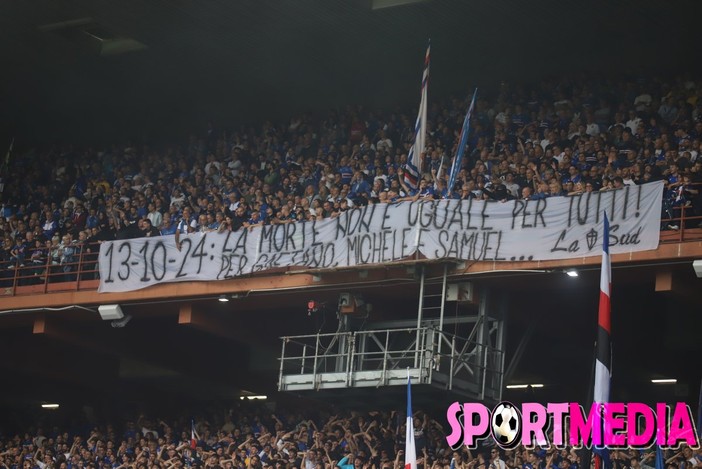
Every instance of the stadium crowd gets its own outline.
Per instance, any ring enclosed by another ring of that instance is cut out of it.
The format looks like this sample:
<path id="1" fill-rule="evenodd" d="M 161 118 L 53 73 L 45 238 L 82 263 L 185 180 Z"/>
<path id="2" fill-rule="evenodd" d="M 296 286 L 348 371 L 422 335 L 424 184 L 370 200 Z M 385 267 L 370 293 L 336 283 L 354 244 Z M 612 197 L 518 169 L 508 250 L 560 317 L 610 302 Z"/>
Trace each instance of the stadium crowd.
<path id="1" fill-rule="evenodd" d="M 47 264 L 55 278 L 76 279 L 76 260 L 96 255 L 96 244 L 104 240 L 203 231 L 241 230 L 264 224 L 276 224 L 328 218 L 363 205 L 429 198 L 475 198 L 499 201 L 572 195 L 590 191 L 609 190 L 656 180 L 665 180 L 662 229 L 680 229 L 679 216 L 702 216 L 702 98 L 702 82 L 680 77 L 666 82 L 656 79 L 583 79 L 548 81 L 532 86 L 503 84 L 497 92 L 478 97 L 465 153 L 454 187 L 447 187 L 447 174 L 455 154 L 468 101 L 456 98 L 430 104 L 425 152 L 421 156 L 421 179 L 416 188 L 403 180 L 408 152 L 413 142 L 414 114 L 396 111 L 382 112 L 355 107 L 332 111 L 316 119 L 310 114 L 295 116 L 280 126 L 267 121 L 256 128 L 242 127 L 230 133 L 210 125 L 202 136 L 192 136 L 186 145 L 158 149 L 147 146 L 115 146 L 99 149 L 62 146 L 13 154 L 3 173 L 4 186 L 0 216 L 0 266 L 6 271 L 22 266 L 38 279 L 47 274 Z M 686 221 L 686 228 L 702 225 L 694 218 Z"/>
<path id="2" fill-rule="evenodd" d="M 394 412 L 353 412 L 335 415 L 321 413 L 312 418 L 295 413 L 272 413 L 263 409 L 253 410 L 227 412 L 221 416 L 189 422 L 184 419 L 168 422 L 160 419 L 150 420 L 142 416 L 123 425 L 87 426 L 84 431 L 69 432 L 58 428 L 48 429 L 37 428 L 20 435 L 0 437 L 0 466 L 4 469 L 167 469 L 189 467 L 220 469 L 336 469 L 399 469 L 404 467 L 405 416 Z M 417 465 L 419 469 L 580 469 L 581 459 L 579 452 L 568 448 L 559 450 L 553 447 L 528 450 L 521 447 L 505 451 L 493 444 L 473 451 L 463 447 L 455 451 L 447 447 L 443 425 L 421 411 L 414 415 L 414 424 Z M 656 450 L 642 451 L 632 449 L 611 452 L 612 469 L 653 469 Z M 678 450 L 668 450 L 665 454 L 666 469 L 689 469 L 702 466 L 702 451 L 684 447 Z"/>

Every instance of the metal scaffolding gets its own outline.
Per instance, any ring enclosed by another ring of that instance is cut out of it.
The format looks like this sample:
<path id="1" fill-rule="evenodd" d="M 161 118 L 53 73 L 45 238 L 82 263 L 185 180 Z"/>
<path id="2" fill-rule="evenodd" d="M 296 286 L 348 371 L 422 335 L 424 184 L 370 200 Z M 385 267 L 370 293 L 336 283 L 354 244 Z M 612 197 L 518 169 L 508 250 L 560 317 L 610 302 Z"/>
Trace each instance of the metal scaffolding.
<path id="1" fill-rule="evenodd" d="M 445 318 L 448 283 L 448 267 L 445 267 L 440 282 L 427 283 L 423 268 L 420 275 L 418 314 L 415 327 L 414 320 L 391 321 L 366 325 L 366 330 L 350 331 L 341 326 L 340 332 L 283 337 L 278 386 L 279 391 L 297 391 L 376 387 L 406 384 L 408 370 L 414 384 L 423 384 L 450 391 L 475 399 L 487 401 L 500 401 L 503 387 L 505 333 L 503 304 L 492 313 L 488 309 L 490 296 L 487 291 L 482 292 L 477 308 L 455 317 Z M 447 331 L 448 325 L 467 324 L 472 327 L 465 338 Z"/>

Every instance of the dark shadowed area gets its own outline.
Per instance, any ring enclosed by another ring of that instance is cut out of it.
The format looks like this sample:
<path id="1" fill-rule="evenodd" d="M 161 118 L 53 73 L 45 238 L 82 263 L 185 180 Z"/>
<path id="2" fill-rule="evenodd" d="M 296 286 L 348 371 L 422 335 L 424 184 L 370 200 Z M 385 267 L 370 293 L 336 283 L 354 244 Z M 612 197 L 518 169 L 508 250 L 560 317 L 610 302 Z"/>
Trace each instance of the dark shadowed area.
<path id="1" fill-rule="evenodd" d="M 305 291 L 255 292 L 222 304 L 216 297 L 201 297 L 193 303 L 195 310 L 204 311 L 217 330 L 179 323 L 179 301 L 144 302 L 124 306 L 124 312 L 134 317 L 124 328 L 113 328 L 95 312 L 72 308 L 45 313 L 50 326 L 44 334 L 32 334 L 33 314 L 5 314 L 0 325 L 0 375 L 6 378 L 0 388 L 0 409 L 6 425 L 20 427 L 28 415 L 44 419 L 47 414 L 38 407 L 41 402 L 60 402 L 63 410 L 55 416 L 70 419 L 87 406 L 101 419 L 109 420 L 144 411 L 180 414 L 237 403 L 241 394 L 264 394 L 281 406 L 351 409 L 383 408 L 395 409 L 404 404 L 404 386 L 287 393 L 276 392 L 282 336 L 334 332 L 339 324 L 335 311 L 339 288 Z M 582 269 L 578 278 L 570 278 L 561 271 L 534 273 L 505 273 L 475 280 L 476 288 L 492 291 L 492 309 L 499 308 L 502 296 L 506 299 L 506 368 L 516 360 L 514 371 L 505 381 L 510 384 L 542 383 L 543 389 L 505 389 L 503 398 L 513 402 L 588 402 L 591 386 L 599 286 L 599 268 Z M 698 361 L 702 347 L 699 337 L 699 281 L 688 262 L 663 266 L 613 267 L 612 319 L 613 339 L 612 400 L 618 402 L 686 402 L 695 410 L 701 377 Z M 408 283 L 350 287 L 349 291 L 361 293 L 373 307 L 370 321 L 414 320 L 417 306 L 417 285 Z M 465 396 L 424 385 L 415 385 L 412 390 L 416 406 L 442 415 L 449 404 Z M 676 282 L 675 292 L 654 292 L 655 271 L 669 267 Z M 448 319 L 474 311 L 478 305 L 449 303 L 445 314 Z M 310 316 L 306 311 L 309 299 L 332 306 Z M 651 378 L 677 378 L 676 385 L 651 384 Z M 466 325 L 455 327 L 457 335 L 468 336 Z M 525 340 L 523 354 L 516 352 Z"/>
<path id="2" fill-rule="evenodd" d="M 466 95 L 475 84 L 488 89 L 503 80 L 515 82 L 586 73 L 635 75 L 642 73 L 667 75 L 699 68 L 696 12 L 702 9 L 697 1 L 668 2 L 655 0 L 624 1 L 516 0 L 430 0 L 392 8 L 372 9 L 369 0 L 158 1 L 42 0 L 31 2 L 4 2 L 0 7 L 0 55 L 3 71 L 0 76 L 0 135 L 27 141 L 120 142 L 130 138 L 172 141 L 212 120 L 222 127 L 354 104 L 386 109 L 416 106 L 423 56 L 428 38 L 432 40 L 431 101 L 455 93 Z"/>

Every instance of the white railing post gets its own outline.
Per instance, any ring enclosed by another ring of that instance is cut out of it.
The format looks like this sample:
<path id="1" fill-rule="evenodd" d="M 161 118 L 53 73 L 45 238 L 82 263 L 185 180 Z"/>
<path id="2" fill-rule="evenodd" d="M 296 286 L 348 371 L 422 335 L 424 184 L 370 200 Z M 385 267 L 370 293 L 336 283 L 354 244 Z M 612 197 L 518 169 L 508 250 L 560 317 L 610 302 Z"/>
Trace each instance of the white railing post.
<path id="1" fill-rule="evenodd" d="M 283 391 L 283 377 L 285 357 L 285 348 L 287 340 L 287 338 L 283 337 L 282 340 L 282 348 L 281 353 L 279 377 L 278 386 L 279 391 Z M 47 275 L 48 277 L 48 273 L 47 271 Z"/>
<path id="2" fill-rule="evenodd" d="M 415 354 L 414 367 L 417 368 L 419 359 L 419 353 L 421 345 L 420 338 L 423 315 L 423 301 L 425 277 L 425 271 L 423 266 L 418 266 L 421 270 L 420 281 L 419 300 L 417 321 L 416 344 L 416 350 Z"/>

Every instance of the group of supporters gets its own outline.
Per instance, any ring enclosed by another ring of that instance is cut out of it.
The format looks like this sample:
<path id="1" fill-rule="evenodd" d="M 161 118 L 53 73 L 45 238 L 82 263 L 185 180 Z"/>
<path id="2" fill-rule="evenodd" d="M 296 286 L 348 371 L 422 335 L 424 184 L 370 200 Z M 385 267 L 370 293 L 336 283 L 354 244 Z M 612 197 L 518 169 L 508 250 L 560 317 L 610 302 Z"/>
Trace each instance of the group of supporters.
<path id="1" fill-rule="evenodd" d="M 96 244 L 104 240 L 194 232 L 238 230 L 263 225 L 325 219 L 364 205 L 436 198 L 472 198 L 499 201 L 572 195 L 665 180 L 662 229 L 679 229 L 682 215 L 688 228 L 700 225 L 702 186 L 702 82 L 680 77 L 664 82 L 657 79 L 586 79 L 546 81 L 536 85 L 504 85 L 497 92 L 479 96 L 473 114 L 466 152 L 451 188 L 446 177 L 452 168 L 468 101 L 454 98 L 429 107 L 426 147 L 419 157 L 419 182 L 406 176 L 407 158 L 414 139 L 413 112 L 373 111 L 358 107 L 332 111 L 324 115 L 301 114 L 280 125 L 267 121 L 258 126 L 226 131 L 210 125 L 202 136 L 193 136 L 183 146 L 114 146 L 101 149 L 63 146 L 14 152 L 3 174 L 4 187 L 0 217 L 0 267 L 5 270 L 37 266 L 31 273 L 40 279 L 50 270 L 53 278 L 76 279 L 75 263 L 96 254 Z"/>
<path id="2" fill-rule="evenodd" d="M 195 467 L 217 469 L 400 469 L 405 467 L 405 416 L 392 411 L 351 412 L 335 415 L 321 413 L 303 417 L 297 412 L 272 412 L 258 408 L 225 412 L 221 415 L 189 421 L 183 418 L 170 421 L 141 417 L 118 425 L 86 426 L 78 430 L 68 431 L 57 428 L 38 428 L 22 434 L 0 436 L 0 469 L 171 469 Z M 483 447 L 471 450 L 464 447 L 455 450 L 448 448 L 442 423 L 419 411 L 414 417 L 414 428 L 417 468 L 426 469 L 580 469 L 587 454 L 570 448 L 558 449 L 554 447 L 503 450 L 487 438 Z M 612 469 L 651 469 L 655 464 L 656 450 L 643 451 L 632 449 L 610 452 Z M 665 469 L 689 469 L 702 467 L 702 451 L 688 447 L 664 451 Z"/>

